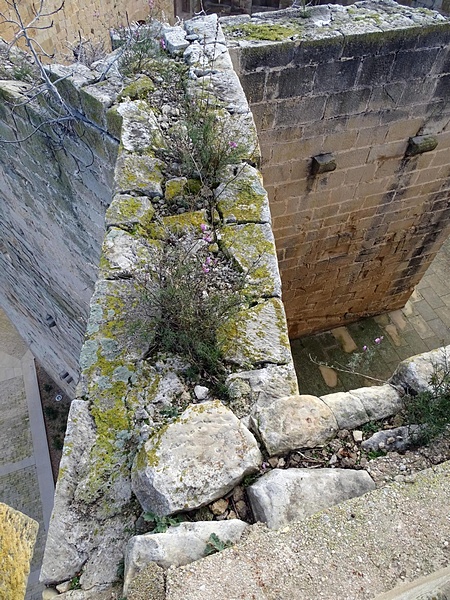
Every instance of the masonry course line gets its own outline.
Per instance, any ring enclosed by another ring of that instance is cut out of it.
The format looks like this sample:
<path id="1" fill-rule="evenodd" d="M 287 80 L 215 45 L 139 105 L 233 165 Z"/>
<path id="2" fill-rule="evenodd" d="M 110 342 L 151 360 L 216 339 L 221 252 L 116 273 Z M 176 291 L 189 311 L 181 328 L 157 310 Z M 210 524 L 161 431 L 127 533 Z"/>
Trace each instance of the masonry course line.
<path id="1" fill-rule="evenodd" d="M 0 466 L 0 477 L 5 476 L 17 471 L 30 467 L 35 465 L 35 459 L 33 455 L 26 458 L 16 462 L 12 463 L 7 463 L 4 465 Z"/>

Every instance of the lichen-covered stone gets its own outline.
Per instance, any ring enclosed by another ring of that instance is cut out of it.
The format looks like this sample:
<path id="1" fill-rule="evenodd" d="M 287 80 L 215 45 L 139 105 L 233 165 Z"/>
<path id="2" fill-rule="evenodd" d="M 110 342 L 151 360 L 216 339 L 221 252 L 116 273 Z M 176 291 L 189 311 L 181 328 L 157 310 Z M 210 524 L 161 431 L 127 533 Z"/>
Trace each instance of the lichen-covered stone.
<path id="1" fill-rule="evenodd" d="M 270 456 L 279 454 L 301 448 L 310 448 L 321 446 L 334 437 L 338 429 L 338 424 L 332 412 L 321 399 L 310 395 L 296 395 L 273 400 L 270 404 L 260 405 L 256 404 L 251 414 L 253 426 L 260 436 Z"/>
<path id="2" fill-rule="evenodd" d="M 128 193 L 132 191 L 137 191 L 150 197 L 162 197 L 163 194 L 162 189 L 163 176 L 161 171 L 163 164 L 160 160 L 147 156 L 130 155 L 122 154 L 117 160 L 115 172 L 115 193 Z"/>
<path id="3" fill-rule="evenodd" d="M 283 304 L 278 298 L 272 298 L 250 308 L 241 310 L 220 328 L 219 335 L 225 360 L 245 368 L 266 363 L 287 364 L 292 360 L 287 332 L 287 327 Z"/>
<path id="4" fill-rule="evenodd" d="M 231 225 L 221 228 L 219 244 L 224 253 L 235 261 L 246 275 L 249 282 L 249 292 L 264 297 L 274 296 L 281 297 L 281 283 L 276 255 L 274 239 L 271 226 L 267 224 L 248 223 L 241 225 Z"/>
<path id="5" fill-rule="evenodd" d="M 297 469 L 275 469 L 263 476 L 246 489 L 256 519 L 266 523 L 269 528 L 278 529 L 291 523 L 300 521 L 319 511 L 354 497 L 360 496 L 374 489 L 375 484 L 368 473 L 364 470 L 336 469 Z"/>
<path id="6" fill-rule="evenodd" d="M 121 138 L 121 143 L 124 149 L 129 152 L 147 152 L 165 148 L 166 146 L 163 135 L 157 120 L 153 112 L 145 101 L 141 100 L 123 101 L 117 107 L 117 112 L 122 116 L 123 120 Z"/>
<path id="7" fill-rule="evenodd" d="M 148 227 L 154 215 L 155 210 L 149 198 L 145 196 L 133 196 L 125 194 L 116 194 L 106 212 L 105 221 L 107 227 L 114 226 L 129 229 L 133 229 L 136 225 L 140 225 L 144 228 Z"/>
<path id="8" fill-rule="evenodd" d="M 163 428 L 147 442 L 137 455 L 133 465 L 132 474 L 133 491 L 144 509 L 162 515 L 198 508 L 224 495 L 246 475 L 256 471 L 262 459 L 258 446 L 253 436 L 239 421 L 235 415 L 218 401 L 210 401 L 188 407 L 175 421 Z"/>
<path id="9" fill-rule="evenodd" d="M 128 588 L 124 588 L 124 594 L 127 593 L 127 600 L 165 600 L 166 596 L 165 589 L 165 583 L 164 570 L 155 563 L 150 563 L 139 571 L 131 582 Z"/>
<path id="10" fill-rule="evenodd" d="M 18 600 L 25 597 L 28 576 L 30 571 L 30 565 L 39 526 L 37 522 L 24 514 L 0 502 L 0 562 L 1 566 L 0 587 L 0 597 L 4 600 Z"/>
<path id="11" fill-rule="evenodd" d="M 235 177 L 233 173 L 233 168 L 228 168 L 229 180 L 219 185 L 215 192 L 215 197 L 217 201 L 217 207 L 225 223 L 270 223 L 270 214 L 268 197 L 262 183 L 262 176 L 255 168 L 249 165 L 239 167 L 233 167 L 238 169 L 238 173 Z"/>

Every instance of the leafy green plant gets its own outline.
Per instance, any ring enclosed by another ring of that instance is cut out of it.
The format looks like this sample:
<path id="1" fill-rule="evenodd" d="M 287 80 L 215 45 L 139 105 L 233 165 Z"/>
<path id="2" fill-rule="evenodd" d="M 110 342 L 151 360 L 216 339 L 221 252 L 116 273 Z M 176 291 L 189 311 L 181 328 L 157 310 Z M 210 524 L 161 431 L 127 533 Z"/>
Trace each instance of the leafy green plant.
<path id="1" fill-rule="evenodd" d="M 69 589 L 72 590 L 74 590 L 81 589 L 80 576 L 80 574 L 75 575 L 70 581 Z"/>
<path id="2" fill-rule="evenodd" d="M 169 516 L 159 516 L 152 512 L 149 511 L 143 514 L 143 518 L 145 521 L 153 523 L 152 533 L 163 533 L 167 531 L 168 527 L 173 526 L 177 526 L 183 521 L 182 517 L 178 516 L 173 517 Z"/>
<path id="3" fill-rule="evenodd" d="M 212 533 L 208 539 L 204 553 L 204 556 L 207 556 L 223 550 L 232 546 L 233 545 L 231 541 L 224 541 L 219 538 L 215 533 Z"/>
<path id="4" fill-rule="evenodd" d="M 429 381 L 429 390 L 419 392 L 415 395 L 410 395 L 405 398 L 404 403 L 404 409 L 405 417 L 408 423 L 413 424 L 424 425 L 418 433 L 414 434 L 415 442 L 420 445 L 428 443 L 442 434 L 446 435 L 450 435 L 449 427 L 450 421 L 450 367 L 446 354 L 441 365 L 434 365 L 432 374 Z"/>

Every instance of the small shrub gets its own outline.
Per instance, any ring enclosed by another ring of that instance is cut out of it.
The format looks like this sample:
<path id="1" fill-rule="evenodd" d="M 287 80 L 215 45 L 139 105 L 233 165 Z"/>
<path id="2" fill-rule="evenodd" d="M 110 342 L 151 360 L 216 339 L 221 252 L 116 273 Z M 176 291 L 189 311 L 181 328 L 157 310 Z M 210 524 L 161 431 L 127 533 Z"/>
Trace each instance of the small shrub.
<path id="1" fill-rule="evenodd" d="M 430 389 L 405 398 L 404 407 L 405 417 L 408 423 L 412 424 L 425 425 L 415 436 L 415 440 L 418 445 L 426 444 L 442 434 L 446 434 L 450 435 L 449 429 L 450 417 L 450 367 L 446 357 L 442 366 L 434 365 L 433 373 L 429 381 Z"/>
<path id="2" fill-rule="evenodd" d="M 219 329 L 224 320 L 232 315 L 242 304 L 241 292 L 244 281 L 242 275 L 233 270 L 225 258 L 209 252 L 209 245 L 213 237 L 203 224 L 203 238 L 199 239 L 192 232 L 184 235 L 169 235 L 164 241 L 162 250 L 152 252 L 152 259 L 146 271 L 136 277 L 136 290 L 141 299 L 140 305 L 144 315 L 138 323 L 141 335 L 145 336 L 149 343 L 148 357 L 159 352 L 179 355 L 191 363 L 190 374 L 198 380 L 205 379 L 218 394 L 223 395 L 224 391 L 223 380 L 226 375 L 219 336 Z"/>
<path id="3" fill-rule="evenodd" d="M 160 26 L 153 23 L 145 23 L 145 24 L 124 28 L 120 28 L 117 32 L 119 39 L 119 45 L 125 47 L 119 61 L 118 65 L 121 73 L 126 76 L 136 75 L 145 72 L 148 62 L 159 56 L 162 49 L 160 41 L 158 41 L 156 28 Z"/>

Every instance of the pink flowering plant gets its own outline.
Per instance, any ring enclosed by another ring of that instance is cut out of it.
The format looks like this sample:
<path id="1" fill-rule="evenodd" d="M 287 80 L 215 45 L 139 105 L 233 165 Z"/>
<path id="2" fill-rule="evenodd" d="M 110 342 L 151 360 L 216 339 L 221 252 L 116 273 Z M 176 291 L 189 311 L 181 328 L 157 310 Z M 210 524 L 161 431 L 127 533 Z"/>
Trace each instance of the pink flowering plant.
<path id="1" fill-rule="evenodd" d="M 140 298 L 139 306 L 143 308 L 138 331 L 148 343 L 147 357 L 163 352 L 178 355 L 190 363 L 189 377 L 196 382 L 204 382 L 221 397 L 226 396 L 226 389 L 223 383 L 227 373 L 224 363 L 219 329 L 223 322 L 234 314 L 243 303 L 241 291 L 244 285 L 243 275 L 234 270 L 220 252 L 213 253 L 210 249 L 213 233 L 208 224 L 203 223 L 198 231 L 190 231 L 181 235 L 168 233 L 159 248 L 149 247 L 150 259 L 146 268 L 135 280 L 135 289 Z"/>

